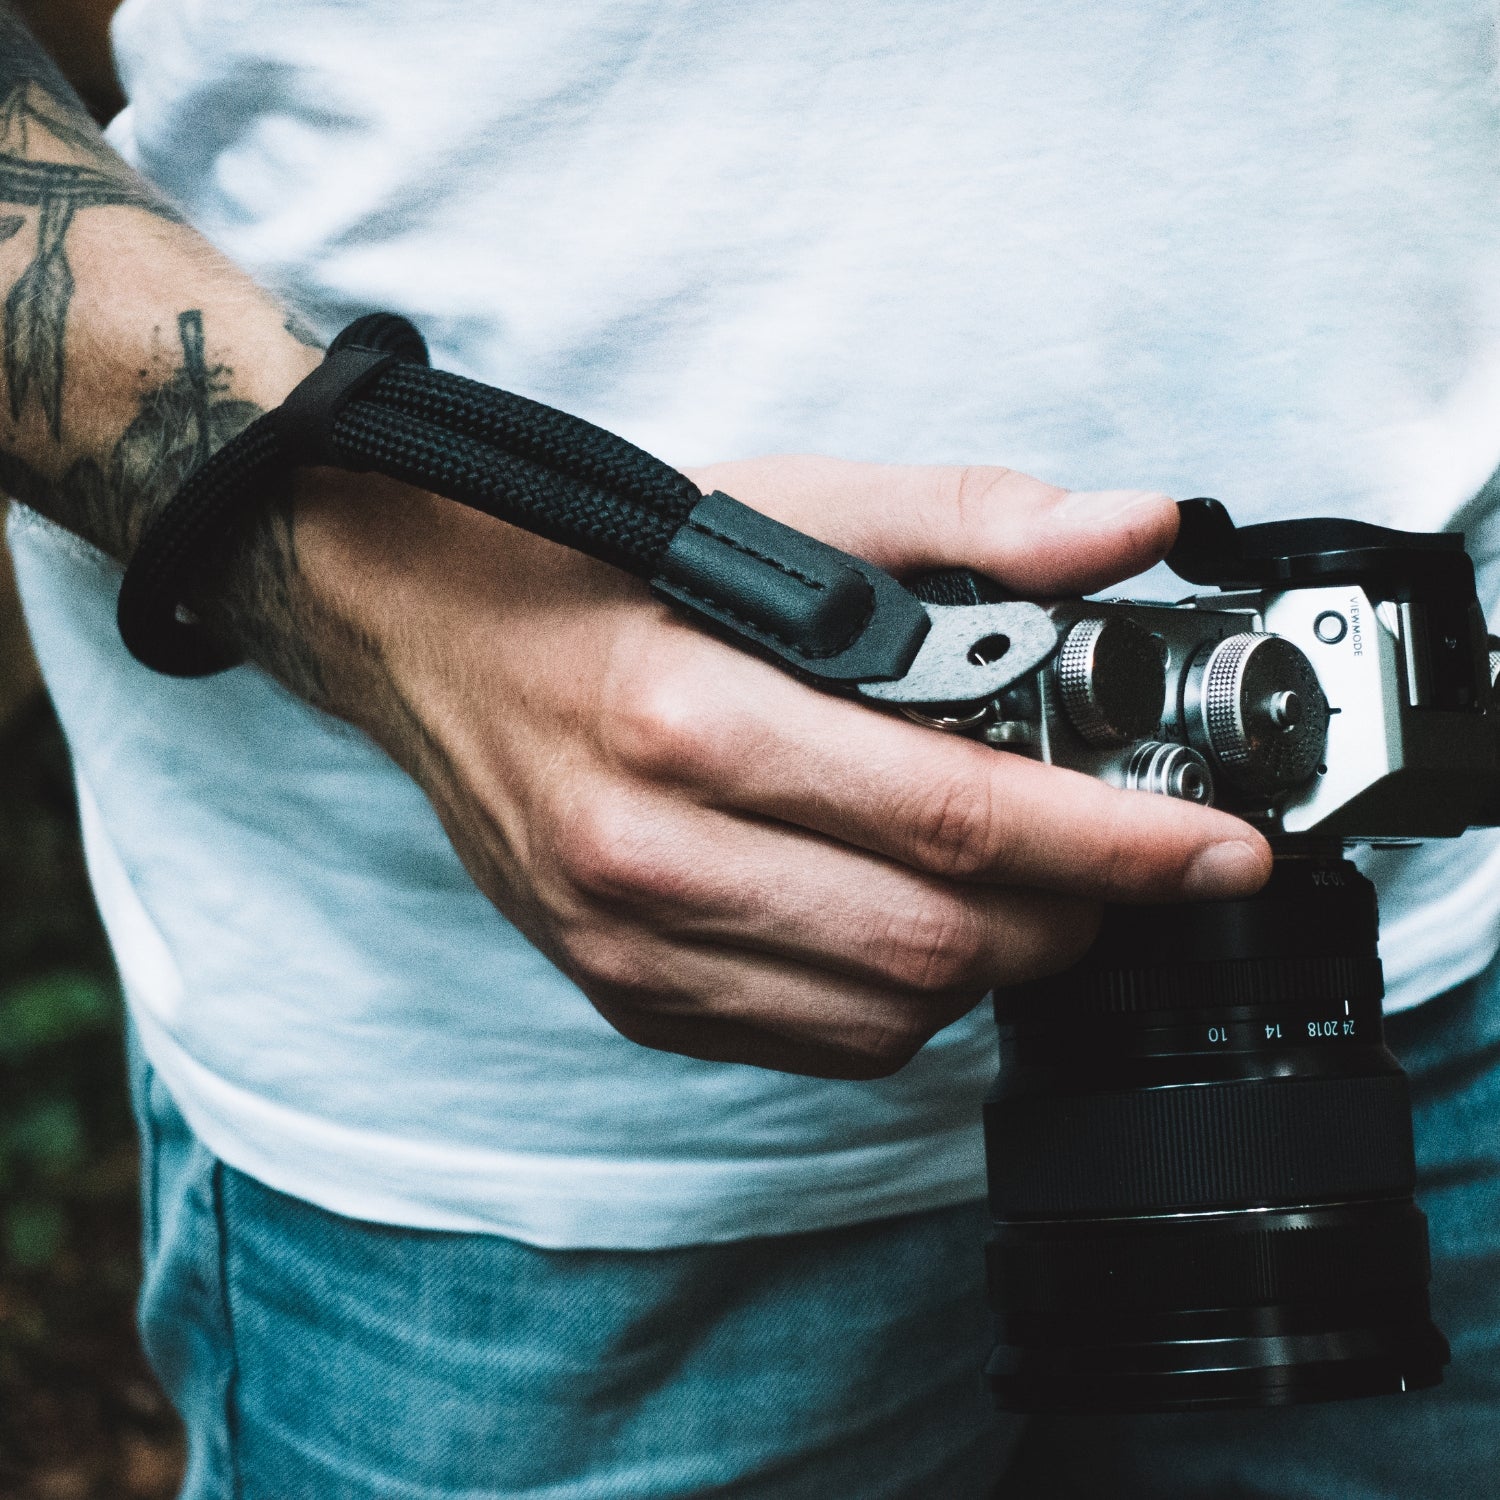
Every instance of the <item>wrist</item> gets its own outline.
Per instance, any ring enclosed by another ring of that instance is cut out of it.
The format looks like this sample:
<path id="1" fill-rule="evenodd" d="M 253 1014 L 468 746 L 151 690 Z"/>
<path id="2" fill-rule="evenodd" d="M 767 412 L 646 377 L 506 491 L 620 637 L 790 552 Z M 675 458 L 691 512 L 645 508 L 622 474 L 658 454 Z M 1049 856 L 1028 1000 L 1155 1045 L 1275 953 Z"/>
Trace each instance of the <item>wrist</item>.
<path id="1" fill-rule="evenodd" d="M 254 514 L 229 545 L 222 570 L 207 582 L 200 617 L 213 633 L 308 702 L 357 723 L 378 682 L 386 656 L 384 613 L 380 605 L 400 583 L 382 552 L 397 508 L 425 499 L 419 492 L 382 478 L 319 468 L 296 471 L 289 477 L 282 494 Z"/>
<path id="2" fill-rule="evenodd" d="M 632 615 L 642 603 L 635 581 L 581 554 L 426 491 L 380 476 L 314 468 L 299 475 L 291 534 L 295 582 L 285 615 L 296 627 L 294 674 L 257 653 L 256 658 L 302 696 L 366 732 L 430 792 L 458 764 L 490 752 L 497 709 L 529 699 L 541 677 L 557 672 L 559 656 L 585 616 L 594 622 L 594 648 L 602 653 L 611 628 L 596 612 L 600 605 L 626 605 Z"/>
<path id="3" fill-rule="evenodd" d="M 476 548 L 470 530 L 512 531 L 427 492 L 380 475 L 316 468 L 296 472 L 288 501 L 265 519 L 250 551 L 240 560 L 232 594 L 232 638 L 248 657 L 304 699 L 366 732 L 415 775 L 427 736 L 419 727 L 444 656 L 463 610 L 452 598 Z M 482 550 L 493 555 L 494 537 L 485 537 Z"/>

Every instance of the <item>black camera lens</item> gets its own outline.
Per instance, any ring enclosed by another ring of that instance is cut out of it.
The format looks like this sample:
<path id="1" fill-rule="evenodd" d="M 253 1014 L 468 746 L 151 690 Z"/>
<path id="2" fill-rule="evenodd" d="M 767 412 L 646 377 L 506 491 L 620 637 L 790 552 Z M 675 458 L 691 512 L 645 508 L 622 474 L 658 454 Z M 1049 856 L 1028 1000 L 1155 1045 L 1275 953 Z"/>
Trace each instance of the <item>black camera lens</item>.
<path id="1" fill-rule="evenodd" d="M 1338 854 L 1278 856 L 1269 885 L 1247 900 L 1108 909 L 1100 936 L 1084 961 L 1062 975 L 996 993 L 1002 1067 L 984 1114 L 993 1230 L 987 1255 L 998 1339 L 988 1372 L 1000 1405 L 1016 1411 L 1160 1411 L 1285 1404 L 1410 1390 L 1439 1383 L 1449 1348 L 1429 1317 L 1427 1223 L 1413 1201 L 1414 1165 L 1407 1079 L 1384 1043 L 1374 887 Z"/>

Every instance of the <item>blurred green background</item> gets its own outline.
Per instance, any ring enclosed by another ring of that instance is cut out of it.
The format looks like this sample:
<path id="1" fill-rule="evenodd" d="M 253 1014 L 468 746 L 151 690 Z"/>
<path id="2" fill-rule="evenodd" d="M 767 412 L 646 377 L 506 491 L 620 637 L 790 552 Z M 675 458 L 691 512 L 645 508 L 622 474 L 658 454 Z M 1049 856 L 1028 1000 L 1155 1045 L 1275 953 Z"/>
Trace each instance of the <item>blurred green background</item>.
<path id="1" fill-rule="evenodd" d="M 133 1326 L 133 1301 L 139 1274 L 135 1143 L 125 1080 L 121 1000 L 84 873 L 66 748 L 30 660 L 4 556 L 0 547 L 0 1500 L 164 1500 L 175 1493 L 182 1458 L 175 1423 L 139 1352 Z"/>

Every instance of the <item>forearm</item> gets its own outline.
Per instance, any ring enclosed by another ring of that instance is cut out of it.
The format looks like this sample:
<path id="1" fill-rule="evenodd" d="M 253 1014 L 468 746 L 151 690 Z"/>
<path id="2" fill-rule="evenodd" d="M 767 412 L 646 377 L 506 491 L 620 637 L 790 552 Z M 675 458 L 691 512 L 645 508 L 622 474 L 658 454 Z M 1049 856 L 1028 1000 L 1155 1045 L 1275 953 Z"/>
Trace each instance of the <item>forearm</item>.
<path id="1" fill-rule="evenodd" d="M 319 357 L 288 325 L 287 311 L 214 250 L 108 148 L 71 88 L 8 8 L 0 10 L 0 488 L 122 561 L 186 475 L 267 407 L 275 405 Z M 288 514 L 261 517 L 242 540 L 213 621 L 299 690 L 317 697 L 322 690 L 296 587 L 297 554 Z"/>
<path id="2" fill-rule="evenodd" d="M 233 545 L 234 565 L 190 603 L 296 691 L 361 726 L 418 780 L 480 890 L 570 975 L 627 1037 L 699 1056 L 856 1077 L 893 1069 L 990 987 L 1066 963 L 1089 937 L 1093 899 L 1231 895 L 1260 883 L 1270 855 L 1258 835 L 1225 814 L 1120 790 L 822 695 L 674 619 L 632 578 L 465 507 L 366 476 L 307 470 L 292 513 L 269 513 Z M 318 357 L 286 330 L 283 312 L 170 214 L 110 154 L 32 42 L 8 21 L 0 77 L 1 485 L 123 559 L 186 474 L 262 409 L 278 402 Z M 1171 542 L 1177 514 L 1164 495 L 1072 495 L 1010 471 L 906 468 L 775 458 L 721 467 L 697 479 L 891 570 L 974 565 L 1022 594 L 1056 595 L 1098 587 L 1156 562 Z"/>

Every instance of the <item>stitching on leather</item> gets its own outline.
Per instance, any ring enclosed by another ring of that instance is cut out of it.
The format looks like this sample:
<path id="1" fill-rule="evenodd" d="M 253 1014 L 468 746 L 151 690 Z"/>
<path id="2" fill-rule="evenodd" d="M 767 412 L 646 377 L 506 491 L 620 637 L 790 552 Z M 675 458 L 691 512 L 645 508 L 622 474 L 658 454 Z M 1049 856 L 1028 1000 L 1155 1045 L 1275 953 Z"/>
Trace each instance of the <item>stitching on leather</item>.
<path id="1" fill-rule="evenodd" d="M 814 653 L 782 635 L 748 619 L 711 597 L 675 580 L 658 580 L 656 586 L 685 595 L 702 605 L 710 617 L 728 619 L 742 628 L 753 637 L 775 641 L 805 660 L 818 661 L 838 656 L 851 647 L 863 632 L 873 615 L 875 607 L 875 594 L 873 589 L 867 589 L 868 605 L 852 632 L 839 644 L 826 651 Z"/>
<path id="2" fill-rule="evenodd" d="M 691 519 L 687 523 L 692 530 L 726 545 L 732 549 L 766 564 L 816 590 L 824 590 L 827 586 L 824 582 L 805 574 L 794 567 L 772 556 L 762 553 L 732 537 Z"/>

